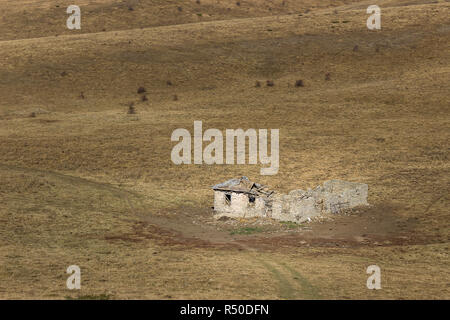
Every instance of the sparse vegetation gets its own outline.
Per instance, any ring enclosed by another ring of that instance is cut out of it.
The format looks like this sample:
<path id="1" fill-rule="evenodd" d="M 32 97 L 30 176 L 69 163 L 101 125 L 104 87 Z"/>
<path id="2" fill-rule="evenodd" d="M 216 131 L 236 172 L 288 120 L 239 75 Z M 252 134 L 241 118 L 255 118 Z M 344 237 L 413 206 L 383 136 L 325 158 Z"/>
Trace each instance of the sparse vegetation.
<path id="1" fill-rule="evenodd" d="M 256 233 L 263 232 L 264 230 L 263 228 L 257 227 L 241 227 L 243 228 L 238 228 L 234 230 L 230 231 L 230 235 L 248 235 Z"/>
<path id="2" fill-rule="evenodd" d="M 280 224 L 285 226 L 290 229 L 296 229 L 302 227 L 302 225 L 294 222 L 288 221 L 281 221 Z"/>
<path id="3" fill-rule="evenodd" d="M 136 114 L 136 110 L 133 102 L 131 102 L 128 107 L 128 109 L 127 113 L 130 114 Z"/>

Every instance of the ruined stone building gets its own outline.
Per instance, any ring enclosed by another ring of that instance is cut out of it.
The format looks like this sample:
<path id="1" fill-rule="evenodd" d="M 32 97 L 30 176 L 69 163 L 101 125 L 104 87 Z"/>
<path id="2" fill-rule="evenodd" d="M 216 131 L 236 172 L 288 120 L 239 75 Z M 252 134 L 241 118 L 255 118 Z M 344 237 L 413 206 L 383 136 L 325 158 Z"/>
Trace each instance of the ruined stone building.
<path id="1" fill-rule="evenodd" d="M 232 179 L 216 185 L 211 188 L 214 190 L 214 209 L 216 217 L 226 216 L 235 218 L 264 217 L 276 219 L 282 221 L 302 222 L 310 220 L 324 214 L 332 214 L 339 213 L 345 210 L 359 206 L 367 205 L 368 188 L 367 184 L 333 180 L 326 181 L 323 185 L 306 191 L 300 189 L 289 192 L 289 194 L 281 194 L 271 190 L 265 186 L 252 182 L 245 176 L 240 178 Z"/>

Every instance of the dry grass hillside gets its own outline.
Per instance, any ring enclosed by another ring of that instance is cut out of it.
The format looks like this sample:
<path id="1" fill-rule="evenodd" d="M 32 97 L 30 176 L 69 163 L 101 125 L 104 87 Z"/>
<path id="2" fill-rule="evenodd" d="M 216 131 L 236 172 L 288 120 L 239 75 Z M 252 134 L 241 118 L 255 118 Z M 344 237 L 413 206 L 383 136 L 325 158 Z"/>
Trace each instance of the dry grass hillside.
<path id="1" fill-rule="evenodd" d="M 65 35 L 72 35 L 76 33 L 93 33 L 150 28 L 148 27 L 175 25 L 242 18 L 247 18 L 304 13 L 314 9 L 335 7 L 351 4 L 357 4 L 359 0 L 304 0 L 300 1 L 292 0 L 155 0 L 148 1 L 140 0 L 124 0 L 120 1 L 102 0 L 93 1 L 87 0 L 74 1 L 64 0 L 49 1 L 27 0 L 3 0 L 2 7 L 3 16 L 0 24 L 2 32 L 0 40 L 6 40 Z M 68 6 L 75 4 L 82 8 L 83 28 L 79 31 L 71 31 L 66 28 L 66 20 L 68 16 L 66 12 Z"/>
<path id="2" fill-rule="evenodd" d="M 368 1 L 261 0 L 141 1 L 77 1 L 82 11 L 82 29 L 70 31 L 65 26 L 67 1 L 9 0 L 0 2 L 0 280 L 0 298 L 62 299 L 66 298 L 155 299 L 207 298 L 282 299 L 449 299 L 449 182 L 450 94 L 450 1 L 396 0 L 376 1 L 382 10 L 382 29 L 374 32 L 366 28 Z M 241 174 L 284 192 L 297 188 L 313 187 L 331 178 L 368 183 L 370 206 L 330 220 L 302 225 L 250 220 L 216 221 L 211 217 L 212 195 L 210 186 Z M 184 127 L 192 133 L 194 120 L 203 120 L 203 128 L 231 129 L 244 128 L 280 129 L 280 169 L 276 176 L 260 176 L 260 165 L 176 165 L 170 160 L 172 131 Z M 382 290 L 373 291 L 366 289 L 366 267 L 375 263 L 382 269 Z M 74 263 L 82 269 L 82 290 L 73 292 L 66 288 L 66 268 Z M 296 80 L 303 80 L 304 87 L 295 87 Z M 132 103 L 136 114 L 126 113 Z M 139 87 L 145 88 L 145 94 L 136 93 Z M 275 86 L 265 86 L 269 79 Z"/>

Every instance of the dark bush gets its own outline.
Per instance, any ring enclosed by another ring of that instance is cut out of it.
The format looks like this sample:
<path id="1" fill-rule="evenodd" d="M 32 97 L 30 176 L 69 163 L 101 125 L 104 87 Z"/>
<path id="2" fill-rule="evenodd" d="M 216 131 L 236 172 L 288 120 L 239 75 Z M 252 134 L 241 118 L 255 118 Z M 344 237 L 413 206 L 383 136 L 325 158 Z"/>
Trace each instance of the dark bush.
<path id="1" fill-rule="evenodd" d="M 146 93 L 146 89 L 143 87 L 139 87 L 137 91 L 138 94 Z"/>
<path id="2" fill-rule="evenodd" d="M 127 114 L 128 113 L 129 114 L 136 114 L 136 110 L 134 106 L 134 103 L 132 101 L 129 105 Z"/>

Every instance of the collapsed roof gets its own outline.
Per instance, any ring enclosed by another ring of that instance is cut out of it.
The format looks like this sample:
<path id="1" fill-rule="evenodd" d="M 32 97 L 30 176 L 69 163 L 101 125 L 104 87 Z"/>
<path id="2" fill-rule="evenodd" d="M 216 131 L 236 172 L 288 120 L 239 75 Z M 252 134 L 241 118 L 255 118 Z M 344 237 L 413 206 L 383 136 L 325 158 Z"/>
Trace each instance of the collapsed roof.
<path id="1" fill-rule="evenodd" d="M 230 192 L 243 193 L 258 196 L 270 196 L 273 192 L 265 186 L 251 181 L 247 177 L 243 176 L 241 178 L 237 178 L 231 179 L 222 183 L 217 184 L 212 187 L 213 190 L 217 191 Z"/>

